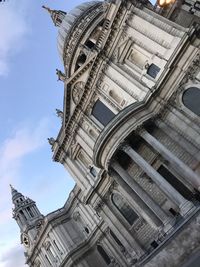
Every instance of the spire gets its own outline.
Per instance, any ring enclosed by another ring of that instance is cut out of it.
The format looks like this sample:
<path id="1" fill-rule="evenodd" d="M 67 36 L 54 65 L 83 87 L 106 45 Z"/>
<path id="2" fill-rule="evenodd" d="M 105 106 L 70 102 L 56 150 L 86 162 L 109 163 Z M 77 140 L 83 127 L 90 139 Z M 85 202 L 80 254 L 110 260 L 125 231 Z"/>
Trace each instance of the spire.
<path id="1" fill-rule="evenodd" d="M 25 197 L 20 193 L 10 184 L 11 191 L 12 197 L 12 198 L 13 204 L 15 200 L 20 197 Z"/>
<path id="2" fill-rule="evenodd" d="M 55 26 L 59 27 L 61 24 L 64 18 L 67 13 L 63 11 L 59 10 L 53 10 L 48 7 L 47 7 L 43 5 L 42 8 L 46 9 L 49 13 L 50 14 Z"/>

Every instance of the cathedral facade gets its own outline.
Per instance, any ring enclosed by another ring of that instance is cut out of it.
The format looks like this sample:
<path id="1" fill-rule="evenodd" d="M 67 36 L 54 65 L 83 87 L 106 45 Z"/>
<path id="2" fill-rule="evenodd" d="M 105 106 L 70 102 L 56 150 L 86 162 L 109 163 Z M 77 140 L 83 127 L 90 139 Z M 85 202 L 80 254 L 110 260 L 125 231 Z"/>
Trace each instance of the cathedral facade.
<path id="1" fill-rule="evenodd" d="M 62 120 L 61 128 L 56 138 L 49 138 L 53 154 L 53 160 L 62 164 L 75 180 L 76 184 L 64 206 L 44 217 L 37 208 L 35 202 L 25 197 L 12 187 L 12 195 L 14 206 L 13 215 L 21 229 L 21 240 L 25 248 L 26 263 L 31 267 L 102 267 L 107 266 L 128 267 L 132 266 L 159 267 L 182 267 L 200 248 L 200 149 L 200 5 L 199 1 L 188 0 L 171 3 L 162 1 L 156 6 L 145 0 L 109 0 L 105 1 L 91 1 L 78 6 L 68 13 L 46 8 L 58 30 L 58 49 L 65 71 L 57 70 L 58 79 L 63 83 L 64 89 L 63 111 L 57 109 L 57 114 Z"/>

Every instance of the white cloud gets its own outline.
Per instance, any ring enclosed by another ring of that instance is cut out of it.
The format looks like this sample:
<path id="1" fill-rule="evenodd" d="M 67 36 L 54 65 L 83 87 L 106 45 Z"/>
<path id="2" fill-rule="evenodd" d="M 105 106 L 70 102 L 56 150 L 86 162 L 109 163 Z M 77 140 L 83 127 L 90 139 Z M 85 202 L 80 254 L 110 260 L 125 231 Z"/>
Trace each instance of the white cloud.
<path id="1" fill-rule="evenodd" d="M 39 152 L 39 150 L 43 145 L 47 143 L 46 137 L 49 135 L 50 129 L 50 124 L 48 119 L 43 119 L 35 125 L 21 125 L 1 144 L 0 149 L 0 218 L 0 234 L 1 238 L 0 249 L 0 267 L 11 267 L 15 266 L 20 267 L 24 266 L 24 258 L 23 249 L 19 243 L 19 233 L 15 228 L 14 222 L 11 218 L 12 214 L 12 206 L 10 192 L 9 183 L 13 183 L 15 185 L 20 184 L 20 171 L 23 166 L 26 157 L 35 152 Z M 12 246 L 13 242 L 18 243 L 18 245 L 13 245 Z"/>
<path id="2" fill-rule="evenodd" d="M 21 2 L 15 0 L 11 0 L 13 1 L 0 2 L 0 34 L 1 38 L 0 39 L 0 75 L 7 75 L 9 70 L 9 63 L 12 56 L 21 49 L 24 39 L 28 32 L 28 28 L 26 20 L 26 4 L 24 0 L 20 1 Z"/>
<path id="3" fill-rule="evenodd" d="M 11 209 L 10 192 L 9 183 L 16 185 L 18 184 L 19 176 L 20 169 L 23 163 L 23 159 L 28 155 L 36 151 L 46 143 L 46 138 L 49 132 L 49 122 L 47 119 L 43 119 L 37 125 L 31 126 L 21 126 L 20 128 L 16 129 L 14 133 L 1 144 L 0 153 L 0 194 L 1 198 L 0 205 L 0 226 L 8 220 L 10 219 L 11 215 Z"/>
<path id="4" fill-rule="evenodd" d="M 25 266 L 24 261 L 25 263 L 25 260 L 22 247 L 21 247 L 18 245 L 15 246 L 10 248 L 3 253 L 0 258 L 0 267 L 15 267 L 13 266 L 19 267 L 23 267 Z"/>

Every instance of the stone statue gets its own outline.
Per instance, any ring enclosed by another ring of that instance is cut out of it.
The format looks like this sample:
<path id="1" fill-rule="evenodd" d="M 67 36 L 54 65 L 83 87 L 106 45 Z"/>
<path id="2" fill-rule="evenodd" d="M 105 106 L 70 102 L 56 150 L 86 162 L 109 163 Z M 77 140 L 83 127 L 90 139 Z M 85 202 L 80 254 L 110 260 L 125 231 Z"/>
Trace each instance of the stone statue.
<path id="1" fill-rule="evenodd" d="M 56 113 L 57 117 L 61 117 L 59 118 L 63 119 L 63 112 L 61 110 L 57 109 L 56 108 Z"/>
<path id="2" fill-rule="evenodd" d="M 55 144 L 56 140 L 55 139 L 51 137 L 52 138 L 48 138 L 48 141 L 51 146 L 53 146 Z"/>
<path id="3" fill-rule="evenodd" d="M 61 71 L 57 69 L 56 68 L 56 73 L 58 76 L 58 82 L 59 80 L 64 82 L 66 78 L 65 74 Z"/>

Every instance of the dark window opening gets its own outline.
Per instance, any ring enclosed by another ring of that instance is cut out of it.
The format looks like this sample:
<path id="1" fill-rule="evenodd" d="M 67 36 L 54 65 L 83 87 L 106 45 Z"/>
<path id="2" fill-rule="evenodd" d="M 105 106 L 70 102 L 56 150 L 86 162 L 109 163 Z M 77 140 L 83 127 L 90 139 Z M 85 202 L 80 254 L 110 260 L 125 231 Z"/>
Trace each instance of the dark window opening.
<path id="1" fill-rule="evenodd" d="M 147 72 L 147 74 L 153 78 L 155 79 L 157 76 L 160 70 L 160 69 L 157 65 L 153 64 L 152 64 L 148 67 Z"/>
<path id="2" fill-rule="evenodd" d="M 184 197 L 189 200 L 193 199 L 194 197 L 194 196 L 190 190 L 180 181 L 166 168 L 162 165 L 161 165 L 158 170 L 158 171 L 172 186 Z"/>
<path id="3" fill-rule="evenodd" d="M 124 248 L 124 247 L 121 242 L 114 233 L 110 230 L 110 234 L 115 241 L 119 246 L 119 247 Z"/>
<path id="4" fill-rule="evenodd" d="M 22 200 L 24 199 L 20 198 L 21 201 L 24 201 Z"/>
<path id="5" fill-rule="evenodd" d="M 34 217 L 34 215 L 31 209 L 29 208 L 31 207 L 27 207 L 27 210 L 30 216 L 33 217 Z"/>
<path id="6" fill-rule="evenodd" d="M 154 240 L 151 244 L 151 245 L 154 249 L 158 247 L 158 243 Z"/>
<path id="7" fill-rule="evenodd" d="M 95 43 L 93 41 L 89 40 L 88 39 L 85 43 L 85 46 L 89 48 L 90 49 L 92 49 L 95 45 Z"/>
<path id="8" fill-rule="evenodd" d="M 86 62 L 87 58 L 87 56 L 83 53 L 80 55 L 79 56 L 76 63 L 75 71 L 79 69 L 77 68 L 79 68 Z"/>
<path id="9" fill-rule="evenodd" d="M 102 246 L 98 245 L 97 244 L 97 249 L 99 253 L 102 257 L 108 266 L 111 262 L 111 259 L 110 258 L 106 252 L 103 248 Z"/>
<path id="10" fill-rule="evenodd" d="M 90 169 L 90 173 L 91 173 L 93 177 L 96 177 L 97 173 L 94 167 L 91 167 Z"/>
<path id="11" fill-rule="evenodd" d="M 87 234 L 91 233 L 90 232 L 88 228 L 86 226 L 84 229 Z"/>
<path id="12" fill-rule="evenodd" d="M 138 216 L 130 206 L 121 195 L 117 193 L 113 193 L 111 197 L 112 201 L 115 206 L 123 216 L 128 222 L 131 226 L 133 224 L 136 219 L 138 219 Z"/>
<path id="13" fill-rule="evenodd" d="M 190 87 L 192 88 L 187 89 L 183 94 L 182 100 L 184 105 L 189 109 L 195 114 L 198 116 L 200 116 L 200 89 L 195 87 Z"/>
<path id="14" fill-rule="evenodd" d="M 115 115 L 110 109 L 99 100 L 98 99 L 94 105 L 92 112 L 92 114 L 101 124 L 105 126 L 112 120 Z"/>
<path id="15" fill-rule="evenodd" d="M 170 213 L 174 216 L 177 216 L 179 214 L 172 208 L 169 209 Z"/>

